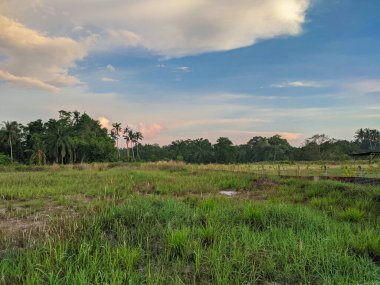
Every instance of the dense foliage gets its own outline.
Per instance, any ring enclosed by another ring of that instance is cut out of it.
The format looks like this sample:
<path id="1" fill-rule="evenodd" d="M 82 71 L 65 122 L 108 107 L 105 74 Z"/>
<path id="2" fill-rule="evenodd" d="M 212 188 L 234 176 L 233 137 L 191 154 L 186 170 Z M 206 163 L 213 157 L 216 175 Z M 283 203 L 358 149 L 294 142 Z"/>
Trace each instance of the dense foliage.
<path id="1" fill-rule="evenodd" d="M 263 161 L 305 161 L 328 160 L 346 160 L 351 158 L 351 154 L 360 152 L 380 150 L 380 133 L 378 130 L 366 129 L 359 129 L 355 134 L 355 140 L 351 141 L 330 138 L 323 134 L 317 134 L 308 139 L 299 147 L 294 147 L 289 144 L 287 140 L 282 138 L 278 135 L 267 137 L 256 136 L 249 140 L 246 144 L 238 145 L 234 145 L 228 138 L 222 137 L 217 140 L 216 144 L 212 145 L 207 139 L 185 140 L 178 140 L 171 143 L 170 145 L 161 147 L 156 144 L 147 144 L 140 146 L 140 156 L 143 161 L 176 160 L 181 160 L 191 163 L 208 163 L 212 162 L 221 163 L 245 163 Z"/>
<path id="2" fill-rule="evenodd" d="M 95 120 L 85 113 L 60 111 L 58 119 L 50 119 L 44 123 L 41 119 L 30 122 L 26 125 L 22 125 L 15 122 L 4 122 L 4 126 L 0 129 L 0 152 L 4 154 L 9 154 L 11 158 L 23 163 L 28 163 L 41 165 L 47 163 L 68 163 L 91 162 L 98 161 L 100 162 L 117 160 L 117 152 L 114 141 L 109 135 L 106 129 L 101 127 L 98 121 Z M 6 162 L 6 159 L 0 158 L 1 162 Z"/>
<path id="3" fill-rule="evenodd" d="M 220 137 L 214 145 L 207 139 L 200 138 L 193 140 L 177 140 L 166 146 L 160 146 L 156 144 L 141 144 L 144 135 L 138 131 L 134 131 L 128 126 L 122 128 L 122 123 L 113 123 L 110 132 L 105 128 L 101 127 L 100 123 L 85 113 L 81 115 L 78 111 L 70 112 L 61 110 L 58 119 L 49 119 L 46 123 L 39 119 L 24 125 L 14 122 L 4 122 L 0 130 L 0 165 L 15 162 L 32 164 L 59 163 L 101 162 L 122 160 L 131 161 L 137 160 L 142 161 L 177 160 L 192 163 L 245 163 L 261 161 L 303 161 L 326 160 L 344 160 L 349 159 L 351 154 L 356 152 L 380 150 L 380 132 L 375 129 L 357 129 L 354 141 L 332 139 L 323 134 L 317 134 L 306 140 L 301 147 L 292 147 L 287 140 L 278 135 L 270 137 L 255 136 L 245 144 L 235 146 L 228 137 Z M 119 139 L 125 139 L 126 148 L 119 149 Z"/>

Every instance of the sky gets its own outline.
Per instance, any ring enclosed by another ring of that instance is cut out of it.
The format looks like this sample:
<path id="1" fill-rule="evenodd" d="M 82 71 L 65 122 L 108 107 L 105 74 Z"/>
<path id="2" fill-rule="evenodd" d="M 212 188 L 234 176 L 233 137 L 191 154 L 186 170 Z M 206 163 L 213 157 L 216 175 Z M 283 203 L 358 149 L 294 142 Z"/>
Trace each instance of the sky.
<path id="1" fill-rule="evenodd" d="M 86 112 L 107 128 L 116 121 L 142 131 L 145 143 L 168 144 L 175 139 L 206 138 L 214 143 L 218 137 L 227 136 L 236 144 L 245 143 L 255 135 L 268 136 L 279 134 L 293 145 L 299 145 L 307 138 L 320 132 L 334 138 L 351 139 L 358 128 L 380 128 L 380 120 L 380 0 L 374 0 L 163 0 L 0 0 L 0 121 L 17 121 L 23 123 L 33 120 L 57 117 L 59 110 Z"/>

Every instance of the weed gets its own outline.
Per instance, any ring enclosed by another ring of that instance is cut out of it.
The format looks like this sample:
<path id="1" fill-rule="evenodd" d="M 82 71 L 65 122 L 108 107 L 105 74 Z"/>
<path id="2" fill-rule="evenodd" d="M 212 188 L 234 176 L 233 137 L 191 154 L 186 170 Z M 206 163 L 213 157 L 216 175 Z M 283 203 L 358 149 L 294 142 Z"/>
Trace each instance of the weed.
<path id="1" fill-rule="evenodd" d="M 169 251 L 171 256 L 180 257 L 185 257 L 189 250 L 189 242 L 190 228 L 186 227 L 183 228 L 175 230 L 169 230 L 168 233 L 168 242 L 167 240 Z"/>

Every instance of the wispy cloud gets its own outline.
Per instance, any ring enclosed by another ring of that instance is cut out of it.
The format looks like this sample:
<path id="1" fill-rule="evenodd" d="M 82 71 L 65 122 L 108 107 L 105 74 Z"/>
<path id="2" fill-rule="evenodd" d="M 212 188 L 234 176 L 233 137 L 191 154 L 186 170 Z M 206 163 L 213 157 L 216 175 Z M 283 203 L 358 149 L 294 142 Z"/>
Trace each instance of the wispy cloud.
<path id="1" fill-rule="evenodd" d="M 100 79 L 104 82 L 118 82 L 118 80 L 111 78 L 107 77 L 103 77 Z"/>
<path id="2" fill-rule="evenodd" d="M 24 76 L 18 76 L 11 74 L 11 73 L 0 70 L 0 80 L 3 80 L 9 82 L 13 84 L 22 85 L 22 86 L 36 88 L 52 92 L 58 92 L 59 90 L 58 88 L 52 85 L 46 83 L 37 79 L 32 78 Z"/>
<path id="3" fill-rule="evenodd" d="M 141 41 L 141 37 L 135 33 L 130 31 L 126 29 L 120 29 L 114 30 L 115 29 L 110 29 L 107 31 L 108 35 L 104 37 L 108 37 L 107 41 L 99 42 L 101 48 L 103 46 L 107 48 L 111 45 L 119 45 L 123 46 L 132 47 L 138 45 Z"/>
<path id="4" fill-rule="evenodd" d="M 201 97 L 201 99 L 207 100 L 220 101 L 229 101 L 236 100 L 251 99 L 270 100 L 289 99 L 289 97 L 268 95 L 245 94 L 234 93 L 222 93 L 218 94 L 212 94 L 206 95 Z"/>
<path id="5" fill-rule="evenodd" d="M 106 68 L 107 70 L 112 72 L 116 71 L 115 67 L 113 65 L 109 64 L 106 66 Z"/>
<path id="6" fill-rule="evenodd" d="M 181 66 L 174 69 L 177 71 L 184 72 L 191 72 L 191 71 L 190 67 L 185 66 Z"/>
<path id="7" fill-rule="evenodd" d="M 278 84 L 272 84 L 271 87 L 278 88 L 283 88 L 296 87 L 315 88 L 325 87 L 326 85 L 319 82 L 313 81 L 292 81 L 290 82 L 286 82 Z"/>

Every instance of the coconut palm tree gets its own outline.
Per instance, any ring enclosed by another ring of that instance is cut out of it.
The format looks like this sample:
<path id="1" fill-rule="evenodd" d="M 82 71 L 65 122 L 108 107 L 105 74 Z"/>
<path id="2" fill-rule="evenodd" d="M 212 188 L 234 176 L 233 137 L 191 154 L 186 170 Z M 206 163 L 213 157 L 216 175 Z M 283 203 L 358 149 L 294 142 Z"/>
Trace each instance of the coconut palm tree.
<path id="1" fill-rule="evenodd" d="M 19 124 L 15 121 L 10 122 L 6 121 L 8 122 L 3 122 L 3 126 L 4 125 L 1 129 L 1 134 L 0 132 L 1 137 L 1 141 L 8 144 L 10 148 L 10 151 L 11 163 L 13 163 L 13 146 L 19 137 L 19 131 L 20 133 Z"/>
<path id="2" fill-rule="evenodd" d="M 129 129 L 128 132 L 129 139 L 131 143 L 132 157 L 134 161 L 135 158 L 134 151 L 135 135 L 134 131 L 131 129 Z"/>
<path id="3" fill-rule="evenodd" d="M 118 146 L 118 142 L 120 135 L 121 130 L 122 132 L 121 123 L 113 123 L 112 126 L 113 128 L 111 132 L 113 131 L 113 137 L 114 137 L 116 141 L 116 145 L 118 150 L 119 160 L 120 158 L 120 151 Z"/>
<path id="4" fill-rule="evenodd" d="M 138 148 L 139 144 L 139 140 L 141 141 L 143 138 L 143 136 L 141 132 L 140 131 L 136 131 L 134 135 L 135 140 L 136 144 L 135 143 L 136 147 L 137 157 L 140 158 L 139 154 L 139 150 Z"/>
<path id="5" fill-rule="evenodd" d="M 47 164 L 46 163 L 46 155 L 43 144 L 42 143 L 40 140 L 36 140 L 36 141 L 33 146 L 33 149 L 31 150 L 32 154 L 30 158 L 30 163 L 41 165 Z"/>
<path id="6" fill-rule="evenodd" d="M 127 158 L 129 162 L 130 159 L 129 144 L 131 140 L 129 136 L 129 130 L 130 130 L 132 129 L 128 126 L 127 126 L 124 128 L 123 135 L 124 133 L 123 138 L 125 139 L 127 148 Z"/>
<path id="7" fill-rule="evenodd" d="M 72 146 L 73 148 L 72 139 L 68 131 L 66 128 L 57 122 L 52 123 L 52 128 L 48 130 L 46 140 L 47 149 L 52 153 L 55 158 L 55 160 L 58 164 L 60 158 L 62 164 L 64 163 L 64 159 L 68 153 L 71 161 L 72 159 Z"/>

